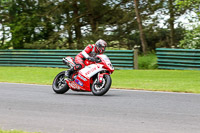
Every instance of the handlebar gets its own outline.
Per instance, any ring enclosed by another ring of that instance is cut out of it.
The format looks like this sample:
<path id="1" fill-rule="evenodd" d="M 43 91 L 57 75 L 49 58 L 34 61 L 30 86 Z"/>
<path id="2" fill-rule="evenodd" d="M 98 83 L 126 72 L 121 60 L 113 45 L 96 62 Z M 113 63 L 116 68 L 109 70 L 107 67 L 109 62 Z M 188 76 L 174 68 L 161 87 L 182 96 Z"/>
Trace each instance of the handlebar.
<path id="1" fill-rule="evenodd" d="M 101 61 L 102 60 L 98 57 L 95 57 L 95 61 L 96 63 L 100 63 Z"/>

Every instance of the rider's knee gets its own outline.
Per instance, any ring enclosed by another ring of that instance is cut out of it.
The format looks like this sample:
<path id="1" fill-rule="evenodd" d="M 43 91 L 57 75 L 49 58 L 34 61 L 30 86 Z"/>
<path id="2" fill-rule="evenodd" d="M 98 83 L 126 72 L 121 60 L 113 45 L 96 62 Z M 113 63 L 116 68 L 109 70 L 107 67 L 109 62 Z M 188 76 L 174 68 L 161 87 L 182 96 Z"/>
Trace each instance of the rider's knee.
<path id="1" fill-rule="evenodd" d="M 79 70 L 85 67 L 85 65 L 80 64 L 76 64 L 76 67 L 75 65 L 74 70 Z"/>

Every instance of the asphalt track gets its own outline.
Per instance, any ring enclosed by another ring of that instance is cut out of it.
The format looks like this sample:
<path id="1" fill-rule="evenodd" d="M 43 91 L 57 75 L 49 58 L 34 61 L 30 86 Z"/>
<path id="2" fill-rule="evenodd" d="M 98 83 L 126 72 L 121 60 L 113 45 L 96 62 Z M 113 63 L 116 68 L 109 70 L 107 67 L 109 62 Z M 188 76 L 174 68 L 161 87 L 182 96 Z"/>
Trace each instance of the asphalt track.
<path id="1" fill-rule="evenodd" d="M 51 133 L 200 133 L 200 94 L 194 94 L 174 93 L 162 92 L 140 91 L 118 90 L 112 89 L 104 96 L 99 97 L 91 95 L 93 93 L 75 92 L 70 91 L 63 95 L 56 94 L 52 91 L 51 86 L 43 85 L 30 85 L 6 83 L 0 83 L 0 128 L 6 130 L 14 129 L 32 132 Z"/>

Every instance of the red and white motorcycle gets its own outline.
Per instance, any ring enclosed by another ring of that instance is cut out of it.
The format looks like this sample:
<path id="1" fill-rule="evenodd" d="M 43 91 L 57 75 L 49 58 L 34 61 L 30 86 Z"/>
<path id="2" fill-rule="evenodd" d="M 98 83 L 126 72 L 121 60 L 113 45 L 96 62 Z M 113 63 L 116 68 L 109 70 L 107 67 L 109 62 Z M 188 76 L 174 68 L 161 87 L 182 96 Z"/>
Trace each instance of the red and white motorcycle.
<path id="1" fill-rule="evenodd" d="M 84 62 L 86 66 L 82 69 L 72 75 L 70 79 L 65 77 L 65 71 L 60 72 L 55 78 L 53 82 L 52 87 L 55 93 L 62 94 L 63 94 L 69 90 L 70 89 L 74 91 L 81 91 L 92 92 L 93 94 L 97 96 L 101 96 L 105 94 L 110 88 L 112 81 L 110 75 L 111 74 L 113 73 L 114 69 L 111 62 L 107 56 L 102 54 L 101 55 L 97 55 L 95 59 L 97 61 L 93 62 L 89 61 L 90 60 L 85 60 L 85 62 Z M 74 67 L 75 65 L 74 59 L 71 57 L 65 57 L 67 58 L 63 58 L 63 62 L 70 67 Z"/>

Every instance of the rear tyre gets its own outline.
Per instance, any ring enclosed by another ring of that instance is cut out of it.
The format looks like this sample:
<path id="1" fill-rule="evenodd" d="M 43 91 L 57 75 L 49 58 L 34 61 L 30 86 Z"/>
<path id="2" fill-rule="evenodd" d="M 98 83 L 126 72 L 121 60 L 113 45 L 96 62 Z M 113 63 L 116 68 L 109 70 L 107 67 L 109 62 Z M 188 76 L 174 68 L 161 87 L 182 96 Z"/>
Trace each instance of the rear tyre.
<path id="1" fill-rule="evenodd" d="M 97 83 L 97 77 L 95 80 L 93 84 L 92 83 L 92 88 L 91 89 L 93 94 L 97 96 L 101 96 L 105 94 L 106 92 L 107 94 L 107 92 L 110 88 L 112 81 L 110 75 L 105 74 L 103 77 L 102 84 L 100 85 L 95 84 Z"/>
<path id="2" fill-rule="evenodd" d="M 63 71 L 59 73 L 54 79 L 52 86 L 54 92 L 58 94 L 63 94 L 69 90 L 69 87 L 66 81 L 65 80 L 65 71 Z"/>

